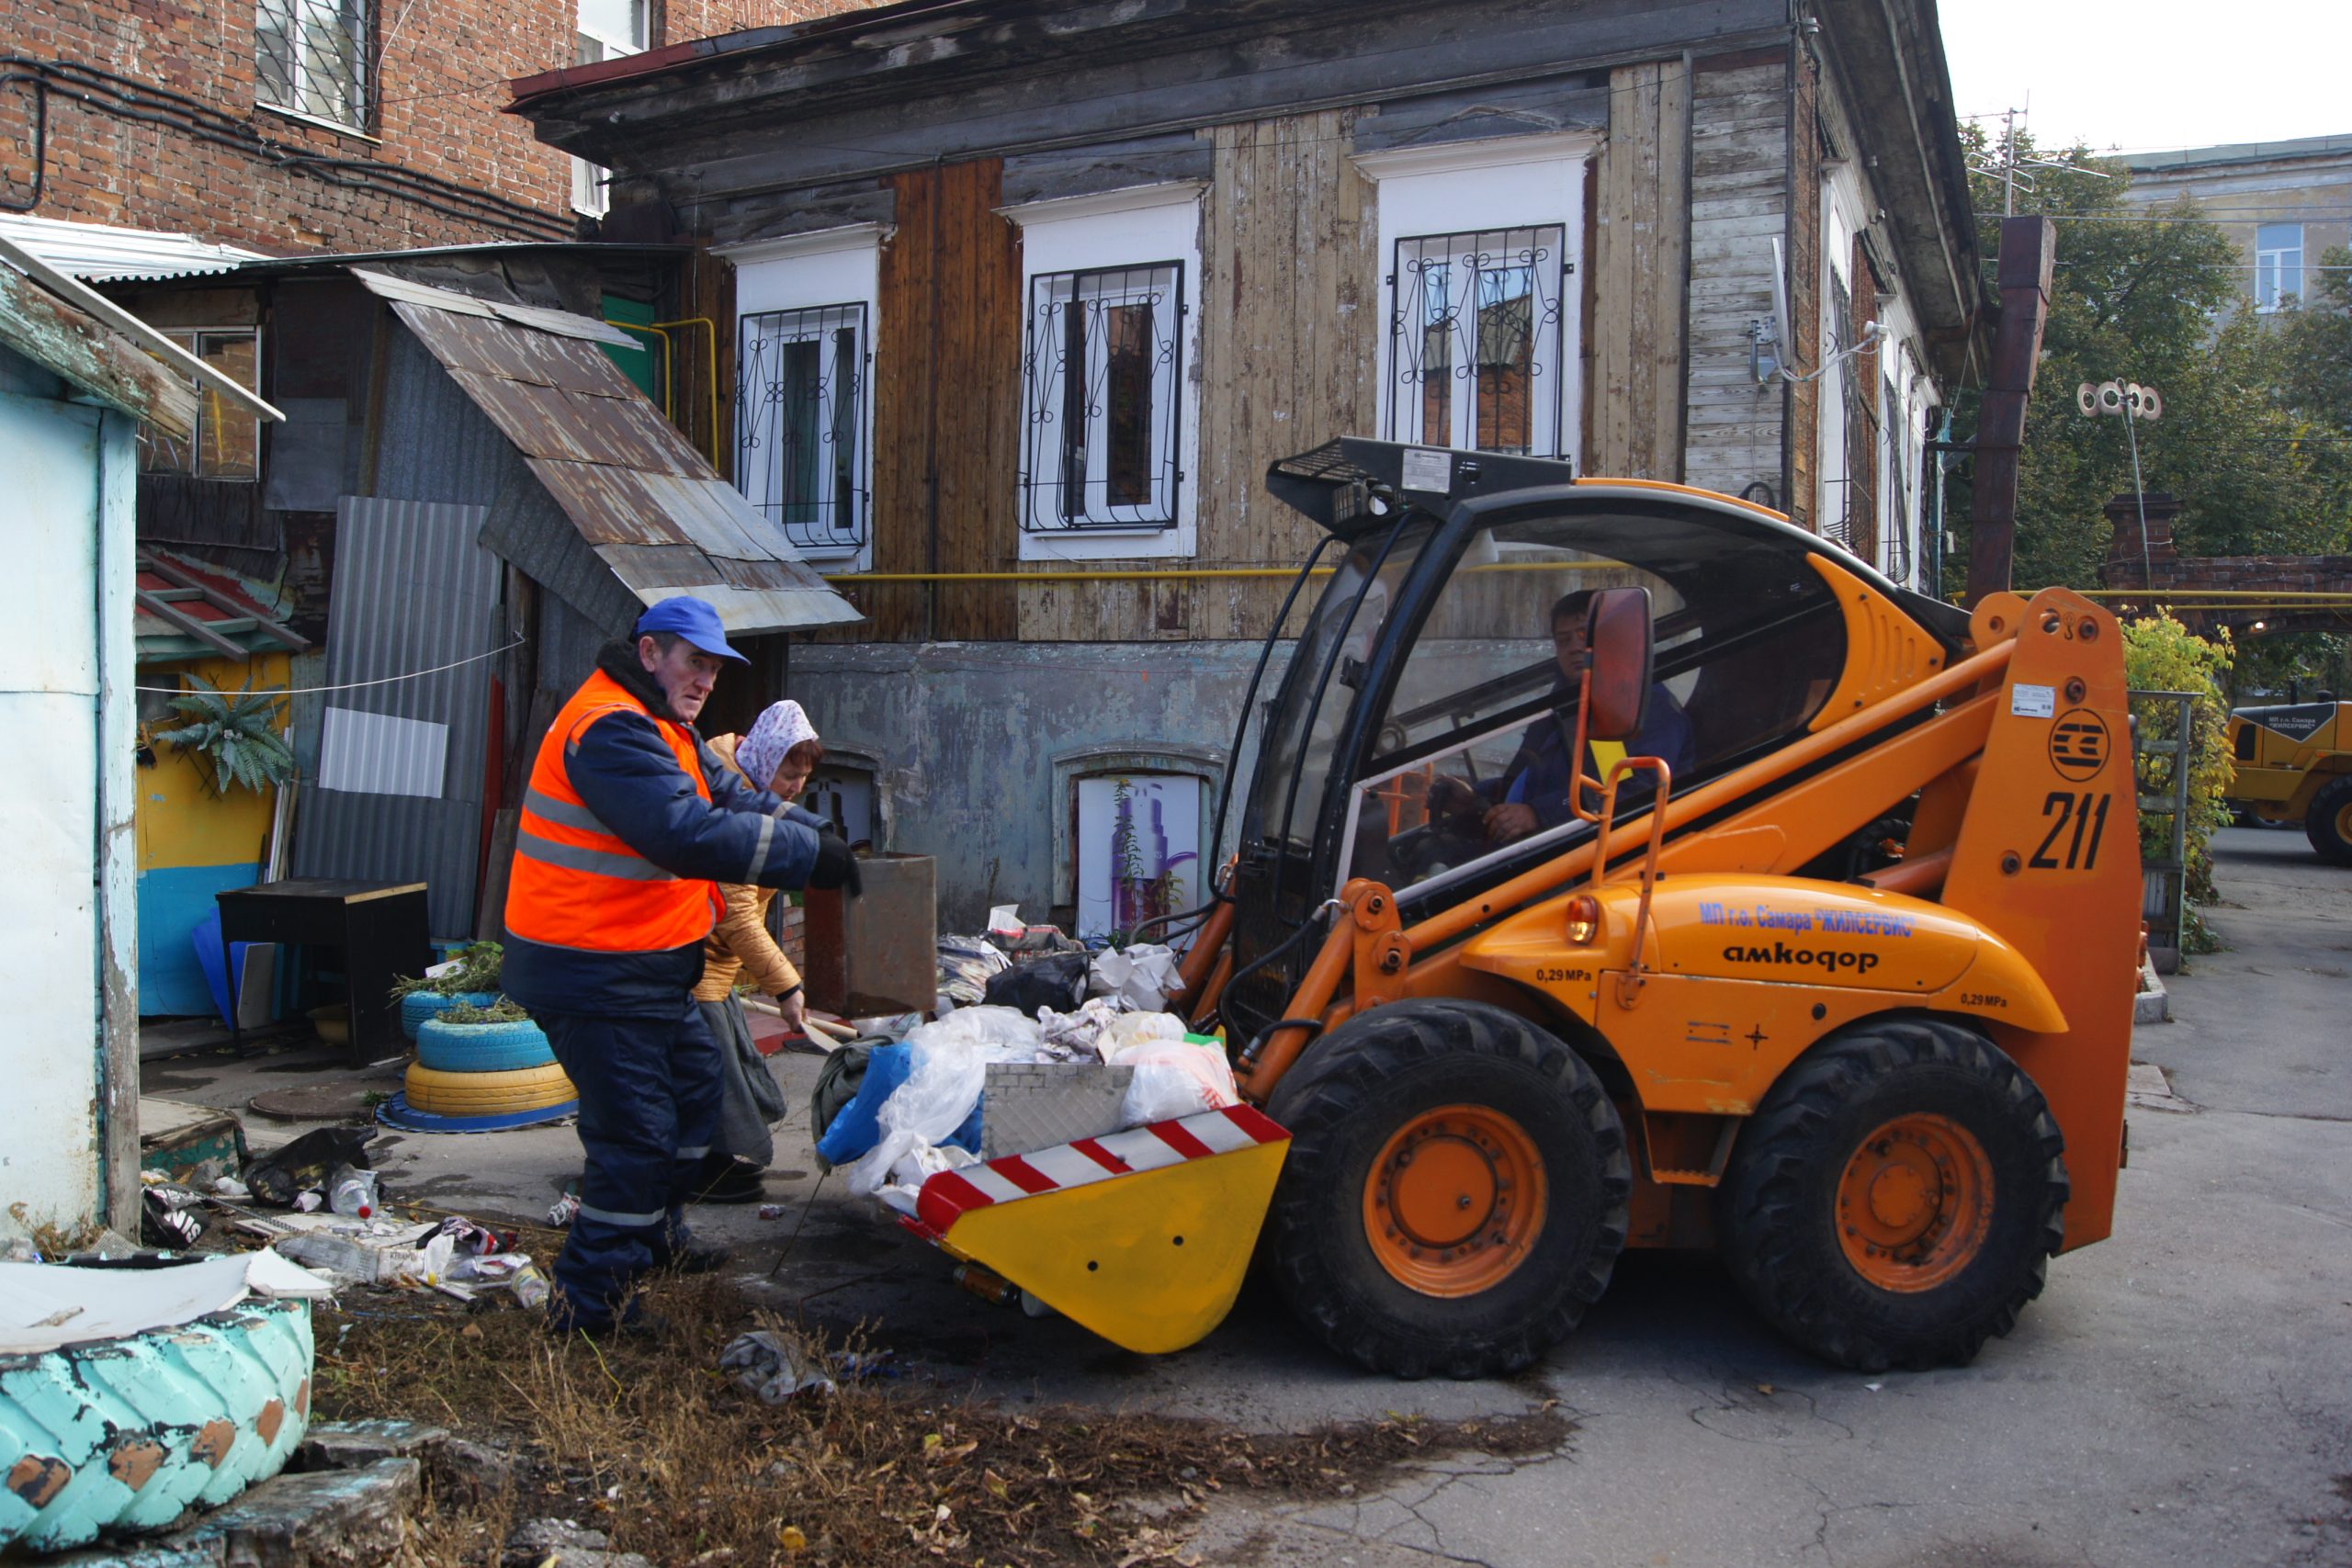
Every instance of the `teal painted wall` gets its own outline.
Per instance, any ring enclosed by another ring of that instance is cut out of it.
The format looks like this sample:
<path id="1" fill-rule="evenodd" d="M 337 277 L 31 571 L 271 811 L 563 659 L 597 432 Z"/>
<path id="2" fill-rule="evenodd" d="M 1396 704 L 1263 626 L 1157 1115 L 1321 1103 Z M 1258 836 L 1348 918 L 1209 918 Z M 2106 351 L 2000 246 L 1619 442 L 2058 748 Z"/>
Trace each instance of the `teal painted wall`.
<path id="1" fill-rule="evenodd" d="M 153 1016 L 214 1015 L 218 1011 L 196 955 L 190 933 L 216 908 L 215 893 L 252 886 L 260 878 L 258 862 L 239 864 L 147 869 L 138 878 L 139 1006 L 141 1013 Z"/>

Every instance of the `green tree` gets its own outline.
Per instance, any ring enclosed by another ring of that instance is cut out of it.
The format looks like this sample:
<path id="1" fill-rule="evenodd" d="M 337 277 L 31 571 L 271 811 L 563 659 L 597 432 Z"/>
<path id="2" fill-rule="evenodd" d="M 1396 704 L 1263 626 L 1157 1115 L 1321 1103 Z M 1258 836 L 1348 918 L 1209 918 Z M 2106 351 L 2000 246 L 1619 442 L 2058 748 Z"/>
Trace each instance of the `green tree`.
<path id="1" fill-rule="evenodd" d="M 2101 509 L 2111 497 L 2132 491 L 2135 439 L 2142 489 L 2177 495 L 2185 507 L 2176 533 L 2183 554 L 2294 553 L 2332 548 L 2344 537 L 2344 501 L 2308 440 L 2311 425 L 2278 395 L 2278 347 L 2263 319 L 2241 308 L 2244 261 L 2227 236 L 2188 204 L 2142 216 L 2125 208 L 2128 170 L 2076 147 L 2058 154 L 2041 152 L 2020 132 L 2016 153 L 2058 165 L 2034 170 L 2035 189 L 2017 193 L 2019 213 L 2050 215 L 2059 229 L 2053 291 L 2021 458 L 2014 584 L 2093 586 L 2110 530 Z M 2109 380 L 2151 384 L 2162 394 L 2163 416 L 2154 422 L 2083 416 L 2076 404 L 2076 387 Z M 1973 180 L 1987 295 L 1993 294 L 2004 191 L 1997 171 Z M 1970 388 L 1956 400 L 1956 428 L 1963 436 L 1975 428 L 1980 392 Z M 1964 536 L 1971 500 L 1964 477 L 1951 494 L 1948 514 Z M 1998 160 L 1983 131 L 1964 133 L 1980 171 Z M 1946 588 L 1956 592 L 1965 581 L 1965 548 L 1949 559 Z"/>

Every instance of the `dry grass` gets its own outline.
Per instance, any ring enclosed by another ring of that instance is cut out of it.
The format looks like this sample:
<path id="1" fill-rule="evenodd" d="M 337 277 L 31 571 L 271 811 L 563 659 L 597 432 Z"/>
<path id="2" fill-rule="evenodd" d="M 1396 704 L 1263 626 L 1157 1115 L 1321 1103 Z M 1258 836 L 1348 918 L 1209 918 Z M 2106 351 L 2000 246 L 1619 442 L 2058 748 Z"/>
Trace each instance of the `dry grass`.
<path id="1" fill-rule="evenodd" d="M 1216 1494 L 1238 1491 L 1295 1496 L 1351 1495 L 1397 1466 L 1460 1450 L 1521 1454 L 1556 1447 L 1568 1425 L 1551 1412 L 1459 1424 L 1393 1419 L 1287 1436 L 1252 1436 L 1207 1421 L 1061 1408 L 1013 1412 L 887 1382 L 844 1383 L 838 1394 L 774 1408 L 738 1390 L 716 1369 L 720 1348 L 749 1326 L 793 1331 L 749 1311 L 724 1280 L 662 1285 L 651 1304 L 674 1328 L 656 1344 L 557 1342 L 539 1332 L 537 1314 L 511 1311 L 446 1316 L 423 1299 L 372 1294 L 317 1315 L 321 1417 L 413 1416 L 502 1448 L 521 1461 L 513 1487 L 472 1498 L 445 1475 L 420 1518 L 411 1557 L 415 1564 L 494 1563 L 513 1523 L 552 1515 L 591 1526 L 660 1565 L 876 1564 L 936 1561 L 989 1568 L 1061 1563 L 1110 1566 L 1182 1558 L 1182 1525 Z"/>

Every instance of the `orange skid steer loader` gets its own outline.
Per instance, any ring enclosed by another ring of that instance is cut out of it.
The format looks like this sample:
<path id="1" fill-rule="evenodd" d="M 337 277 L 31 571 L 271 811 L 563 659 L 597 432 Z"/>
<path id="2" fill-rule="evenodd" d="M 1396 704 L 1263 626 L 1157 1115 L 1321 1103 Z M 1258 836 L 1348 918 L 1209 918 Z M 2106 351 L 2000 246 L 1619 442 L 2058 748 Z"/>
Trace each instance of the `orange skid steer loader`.
<path id="1" fill-rule="evenodd" d="M 2123 1116 L 2142 885 L 2122 645 L 2110 614 L 2065 590 L 1990 596 L 1968 614 L 1906 591 L 1774 512 L 1676 485 L 1576 478 L 1560 463 L 1350 439 L 1272 465 L 1269 488 L 1324 529 L 1268 640 L 1295 642 L 1270 701 L 1244 705 L 1259 733 L 1234 854 L 1187 956 L 1185 1002 L 1196 1030 L 1222 1026 L 1248 1105 L 933 1176 L 910 1226 L 1121 1346 L 1153 1352 L 1189 1346 L 1222 1321 L 1254 1256 L 1300 1319 L 1340 1354 L 1397 1375 L 1482 1376 L 1524 1367 L 1574 1327 L 1627 1246 L 1718 1248 L 1754 1307 L 1792 1339 L 1833 1362 L 1870 1370 L 1966 1361 L 2041 1290 L 2048 1257 L 2109 1234 L 2124 1145 Z M 1320 576 L 1320 600 L 1295 624 L 1301 589 Z"/>

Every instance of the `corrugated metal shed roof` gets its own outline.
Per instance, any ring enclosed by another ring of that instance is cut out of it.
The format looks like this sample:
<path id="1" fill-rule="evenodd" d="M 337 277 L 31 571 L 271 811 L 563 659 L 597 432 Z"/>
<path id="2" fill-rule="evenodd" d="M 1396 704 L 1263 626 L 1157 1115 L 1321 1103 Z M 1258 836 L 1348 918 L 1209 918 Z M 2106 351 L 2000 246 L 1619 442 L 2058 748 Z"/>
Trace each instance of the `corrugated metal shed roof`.
<path id="1" fill-rule="evenodd" d="M 246 261 L 266 259 L 263 253 L 200 241 L 187 233 L 127 228 L 27 216 L 0 216 L 0 236 L 6 236 L 67 274 L 89 281 L 155 280 L 226 272 Z"/>
<path id="2" fill-rule="evenodd" d="M 354 268 L 363 285 L 391 302 L 394 313 L 521 455 L 534 477 L 608 570 L 642 604 L 686 592 L 712 602 L 730 632 L 760 633 L 854 623 L 863 616 L 801 560 L 779 528 L 753 510 L 621 374 L 599 344 L 625 335 L 587 318 L 537 307 L 508 305 Z"/>

